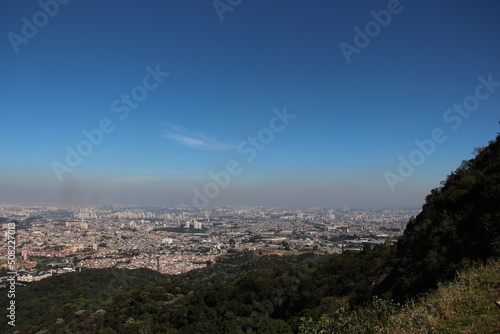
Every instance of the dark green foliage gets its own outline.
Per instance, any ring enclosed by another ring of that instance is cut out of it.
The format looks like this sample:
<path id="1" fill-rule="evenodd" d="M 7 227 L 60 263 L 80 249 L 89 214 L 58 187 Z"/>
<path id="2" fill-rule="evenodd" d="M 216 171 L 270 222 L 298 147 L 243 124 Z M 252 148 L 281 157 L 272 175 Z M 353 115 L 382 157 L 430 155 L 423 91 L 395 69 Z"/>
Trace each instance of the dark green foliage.
<path id="1" fill-rule="evenodd" d="M 166 279 L 166 277 L 154 271 L 146 269 L 131 270 L 123 269 L 111 269 L 97 270 L 92 269 L 83 271 L 54 276 L 40 281 L 31 283 L 26 286 L 17 286 L 16 291 L 16 327 L 19 328 L 28 323 L 35 327 L 44 322 L 48 316 L 52 315 L 60 310 L 65 314 L 69 312 L 75 312 L 91 305 L 97 310 L 100 304 L 120 291 L 150 284 L 156 284 Z M 11 329 L 3 320 L 0 324 L 0 332 L 4 333 Z M 7 299 L 3 297 L 0 301 L 2 310 L 7 306 Z"/>
<path id="2" fill-rule="evenodd" d="M 304 275 L 311 269 L 296 257 L 281 257 L 273 256 L 265 258 L 255 258 L 251 257 L 244 261 L 240 257 L 236 262 L 242 261 L 238 266 L 256 268 L 255 263 L 274 263 L 273 266 L 264 266 L 258 269 L 252 269 L 232 281 L 217 281 L 211 284 L 194 284 L 186 283 L 175 285 L 170 283 L 162 286 L 163 290 L 152 293 L 153 286 L 116 295 L 108 310 L 107 316 L 108 322 L 104 324 L 125 334 L 132 324 L 143 324 L 145 319 L 150 319 L 156 331 L 177 330 L 181 333 L 281 333 L 292 333 L 291 326 L 279 316 L 277 311 L 298 287 L 300 275 Z M 309 257 L 300 257 L 309 265 Z M 222 274 L 226 268 L 222 265 Z M 237 265 L 231 260 L 233 266 Z"/>
<path id="3" fill-rule="evenodd" d="M 442 183 L 441 187 L 433 190 L 427 197 L 421 213 L 409 222 L 404 233 L 397 246 L 400 260 L 393 274 L 385 281 L 381 291 L 389 291 L 395 299 L 401 300 L 435 287 L 439 281 L 452 279 L 457 271 L 472 261 L 482 260 L 500 254 L 500 135 L 485 148 L 476 150 L 477 156 L 473 159 L 466 161 Z"/>
<path id="4" fill-rule="evenodd" d="M 367 334 L 380 333 L 379 329 L 388 324 L 391 318 L 395 313 L 397 309 L 396 305 L 390 301 L 374 298 L 372 302 L 363 307 L 354 307 L 347 305 L 340 307 L 331 315 L 323 315 L 315 320 L 313 317 L 302 317 L 298 329 L 298 334 L 317 334 L 321 333 L 336 334 L 341 334 L 345 333 L 354 334 Z"/>
<path id="5" fill-rule="evenodd" d="M 287 256 L 283 257 L 277 256 L 272 256 L 258 257 L 252 252 L 244 252 L 242 253 L 226 254 L 225 256 L 218 258 L 215 266 L 209 266 L 198 270 L 194 270 L 181 275 L 172 277 L 172 283 L 179 284 L 188 281 L 192 283 L 203 284 L 211 284 L 221 280 L 223 281 L 234 280 L 253 270 L 262 269 L 274 270 L 278 267 L 282 267 L 305 266 L 316 263 L 329 256 L 319 255 L 312 253 L 307 253 L 296 256 Z"/>

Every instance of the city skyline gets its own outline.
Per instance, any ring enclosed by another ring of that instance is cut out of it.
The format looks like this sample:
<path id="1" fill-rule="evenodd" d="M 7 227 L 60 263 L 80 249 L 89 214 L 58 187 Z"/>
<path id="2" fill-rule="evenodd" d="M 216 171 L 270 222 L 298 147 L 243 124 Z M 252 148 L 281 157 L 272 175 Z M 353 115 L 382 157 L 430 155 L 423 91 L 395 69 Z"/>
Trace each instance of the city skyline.
<path id="1" fill-rule="evenodd" d="M 332 254 L 342 253 L 345 249 L 360 250 L 366 245 L 374 246 L 395 240 L 401 235 L 408 219 L 417 214 L 420 210 L 392 209 L 378 210 L 324 209 L 320 208 L 298 209 L 269 208 L 245 206 L 231 207 L 212 207 L 201 210 L 186 210 L 176 207 L 136 207 L 107 205 L 100 208 L 64 205 L 10 205 L 0 203 L 0 225 L 5 229 L 17 229 L 17 241 L 23 245 L 20 251 L 22 261 L 17 265 L 22 268 L 19 280 L 29 282 L 40 280 L 56 274 L 63 274 L 83 269 L 126 268 L 130 269 L 147 268 L 166 274 L 177 275 L 193 270 L 206 267 L 207 262 L 215 262 L 217 257 L 230 253 L 245 251 L 285 255 L 316 251 Z M 59 259 L 51 263 L 49 271 L 40 258 Z"/>
<path id="2" fill-rule="evenodd" d="M 494 1 L 481 2 L 381 1 L 359 4 L 323 2 L 313 5 L 303 1 L 258 1 L 170 2 L 152 1 L 145 5 L 129 1 L 87 2 L 44 0 L 26 3 L 3 3 L 1 18 L 3 74 L 0 88 L 4 94 L 0 105 L 3 128 L 0 134 L 0 202 L 37 202 L 91 204 L 185 205 L 199 207 L 218 205 L 255 205 L 293 207 L 420 207 L 428 193 L 465 160 L 473 157 L 472 151 L 494 139 L 498 131 L 500 92 L 499 4 Z"/>

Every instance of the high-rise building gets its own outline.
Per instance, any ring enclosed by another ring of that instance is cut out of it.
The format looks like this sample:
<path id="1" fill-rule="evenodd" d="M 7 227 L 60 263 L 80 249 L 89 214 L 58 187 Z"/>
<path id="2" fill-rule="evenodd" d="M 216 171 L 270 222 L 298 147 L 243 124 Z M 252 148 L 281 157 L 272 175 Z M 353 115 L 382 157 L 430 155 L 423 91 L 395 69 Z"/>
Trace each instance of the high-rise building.
<path id="1" fill-rule="evenodd" d="M 28 261 L 29 260 L 28 255 L 29 253 L 27 249 L 22 249 L 21 251 L 21 255 L 24 261 Z"/>

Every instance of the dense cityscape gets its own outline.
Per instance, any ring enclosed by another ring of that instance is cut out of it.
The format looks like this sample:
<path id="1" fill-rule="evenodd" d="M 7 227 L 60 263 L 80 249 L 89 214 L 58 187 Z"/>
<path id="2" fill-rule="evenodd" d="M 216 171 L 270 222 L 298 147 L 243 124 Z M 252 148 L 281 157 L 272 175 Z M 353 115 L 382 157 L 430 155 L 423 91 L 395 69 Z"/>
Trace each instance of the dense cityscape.
<path id="1" fill-rule="evenodd" d="M 307 252 L 340 253 L 347 249 L 360 250 L 366 245 L 373 245 L 395 241 L 402 233 L 410 217 L 418 215 L 419 209 L 384 209 L 380 210 L 343 208 L 339 209 L 325 208 L 292 209 L 243 206 L 228 206 L 197 209 L 186 207 L 147 207 L 116 205 L 87 207 L 66 205 L 0 204 L 0 211 L 3 231 L 7 231 L 8 223 L 16 220 L 16 266 L 19 281 L 30 282 L 54 275 L 90 268 L 147 268 L 167 274 L 179 274 L 214 263 L 217 257 L 230 253 L 253 251 L 260 255 L 276 254 L 283 255 Z M 7 268 L 8 260 L 7 241 L 2 241 L 0 265 Z M 1 237 L 6 240 L 9 236 L 4 232 Z"/>

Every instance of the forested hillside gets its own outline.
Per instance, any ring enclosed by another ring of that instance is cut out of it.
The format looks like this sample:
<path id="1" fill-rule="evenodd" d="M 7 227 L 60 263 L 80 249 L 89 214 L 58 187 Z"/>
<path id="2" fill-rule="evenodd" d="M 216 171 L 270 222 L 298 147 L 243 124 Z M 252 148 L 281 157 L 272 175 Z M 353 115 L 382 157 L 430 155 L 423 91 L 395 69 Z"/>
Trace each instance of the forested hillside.
<path id="1" fill-rule="evenodd" d="M 73 307 L 78 308 L 91 304 L 97 306 L 124 290 L 141 287 L 147 284 L 158 284 L 165 280 L 165 276 L 149 269 L 128 270 L 124 269 L 90 269 L 82 271 L 50 277 L 40 281 L 31 283 L 26 286 L 17 286 L 16 291 L 16 329 L 9 326 L 3 320 L 0 324 L 0 332 L 4 333 L 22 328 L 28 323 L 33 333 L 42 328 L 38 324 L 43 323 L 44 319 L 52 319 L 63 308 Z M 8 300 L 7 298 L 0 299 L 2 309 L 6 309 Z"/>
<path id="2" fill-rule="evenodd" d="M 477 149 L 475 158 L 466 161 L 442 183 L 441 187 L 434 189 L 427 197 L 421 213 L 415 218 L 410 220 L 402 237 L 397 244 L 398 264 L 392 274 L 385 282 L 380 291 L 389 292 L 392 298 L 402 301 L 409 297 L 436 287 L 437 282 L 454 278 L 456 271 L 475 261 L 500 255 L 500 135 L 486 147 Z"/>

